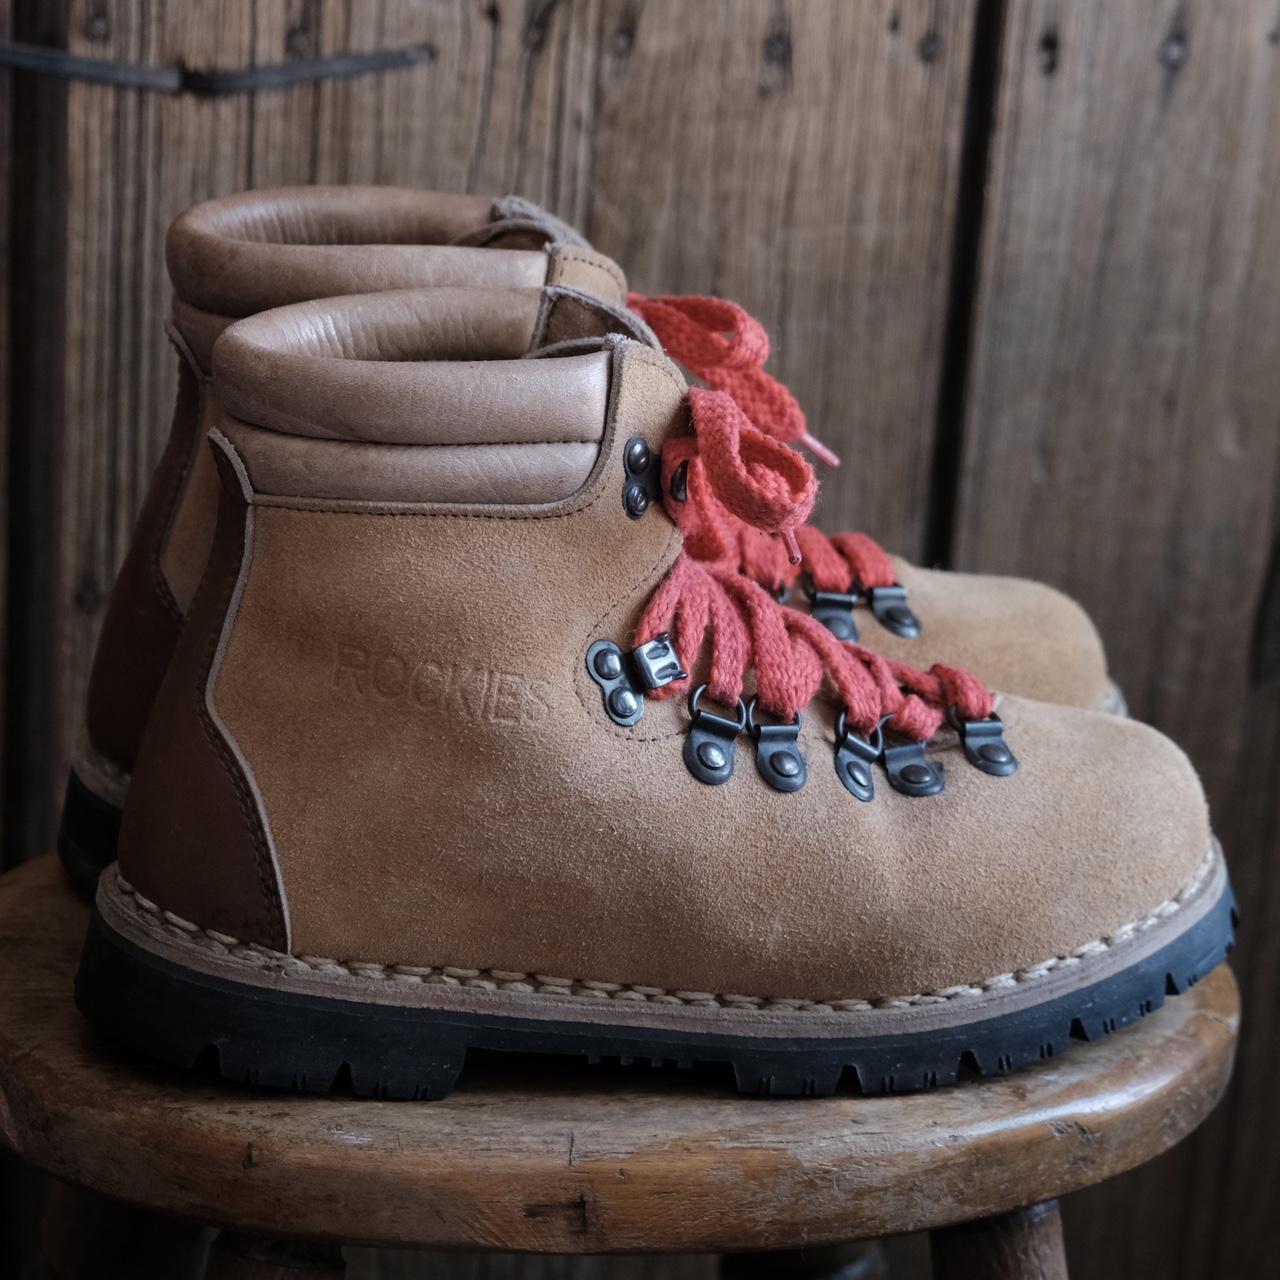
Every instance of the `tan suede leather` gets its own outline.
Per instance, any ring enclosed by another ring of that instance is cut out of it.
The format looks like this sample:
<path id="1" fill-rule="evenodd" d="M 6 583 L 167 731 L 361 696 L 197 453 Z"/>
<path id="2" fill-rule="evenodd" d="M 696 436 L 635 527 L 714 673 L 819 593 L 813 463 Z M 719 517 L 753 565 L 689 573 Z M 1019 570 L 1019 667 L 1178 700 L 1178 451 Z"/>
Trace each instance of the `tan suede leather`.
<path id="1" fill-rule="evenodd" d="M 617 307 L 625 302 L 627 281 L 615 264 L 592 251 L 572 229 L 520 198 L 452 195 L 373 187 L 309 187 L 250 192 L 196 206 L 176 219 L 166 241 L 166 255 L 175 290 L 172 332 L 184 362 L 183 385 L 171 435 L 108 608 L 90 682 L 87 719 L 89 745 L 111 768 L 130 772 L 151 705 L 213 544 L 218 485 L 205 438 L 222 414 L 208 381 L 213 343 L 230 322 L 269 307 L 322 296 L 409 285 L 487 287 L 554 284 L 569 290 L 585 288 Z M 437 500 L 463 492 L 488 500 L 534 497 L 543 502 L 578 488 L 594 461 L 599 439 L 556 437 L 514 407 L 509 439 L 495 447 L 490 471 L 474 473 L 465 453 L 443 448 L 428 465 L 390 452 L 355 458 L 346 447 L 326 463 L 359 490 L 362 476 L 402 467 L 398 482 L 401 497 Z M 604 380 L 583 370 L 582 393 L 603 397 Z M 324 468 L 317 457 L 309 464 L 311 477 L 319 482 Z M 375 418 L 361 418 L 378 444 Z M 378 490 L 386 498 L 397 490 L 393 484 Z"/>
<path id="2" fill-rule="evenodd" d="M 922 634 L 917 639 L 904 639 L 883 628 L 866 608 L 855 611 L 863 643 L 888 657 L 925 669 L 938 661 L 967 668 L 999 691 L 1095 710 L 1106 699 L 1108 684 L 1104 647 L 1091 618 L 1073 599 L 1041 583 L 1013 577 L 969 574 L 920 568 L 894 557 L 899 581 L 908 589 L 911 606 L 922 622 Z"/>
<path id="3" fill-rule="evenodd" d="M 946 738 L 934 748 L 947 767 L 943 794 L 909 799 L 881 783 L 873 803 L 855 802 L 833 772 L 831 708 L 810 706 L 801 737 L 810 779 L 796 795 L 772 791 L 755 772 L 750 742 L 739 741 L 736 774 L 719 788 L 695 782 L 680 757 L 687 716 L 682 700 L 652 701 L 632 729 L 610 722 L 584 663 L 589 644 L 604 637 L 626 645 L 641 608 L 680 550 L 679 534 L 659 508 L 631 521 L 622 509 L 623 444 L 638 434 L 655 448 L 687 422 L 686 387 L 677 369 L 645 344 L 623 336 L 599 340 L 612 363 L 600 453 L 586 482 L 569 499 L 539 504 L 365 502 L 258 490 L 252 481 L 279 425 L 268 391 L 253 392 L 253 370 L 309 367 L 290 339 L 298 314 L 246 320 L 218 344 L 215 374 L 238 384 L 234 402 L 270 422 L 234 422 L 214 440 L 226 460 L 222 524 L 239 523 L 246 552 L 223 615 L 189 627 L 139 760 L 121 839 L 121 872 L 147 899 L 197 925 L 277 948 L 263 923 L 283 918 L 292 952 L 348 960 L 537 973 L 687 991 L 826 1000 L 926 991 L 1013 971 L 1095 941 L 1173 898 L 1201 868 L 1210 839 L 1203 794 L 1184 755 L 1150 728 L 1097 714 L 1006 697 L 999 708 L 1022 768 L 1002 780 L 976 771 Z M 216 653 L 207 675 L 209 720 L 244 779 L 236 806 L 245 830 L 231 837 L 201 820 L 223 783 L 182 749 L 178 721 L 199 716 L 199 654 Z M 406 299 L 332 301 L 334 331 L 343 332 L 349 312 L 401 333 Z M 493 298 L 447 300 L 455 321 L 472 320 L 477 352 L 502 329 Z M 408 398 L 394 430 L 402 448 L 436 448 L 447 422 L 414 414 Z M 317 402 L 297 449 L 326 448 L 335 425 Z M 253 885 L 244 868 L 260 828 L 276 877 Z M 411 376 L 419 390 L 450 367 L 421 362 Z M 411 300 L 424 334 L 437 333 L 424 293 Z M 218 877 L 225 842 L 238 869 Z M 528 315 L 527 299 L 510 295 L 511 314 Z M 490 395 L 478 361 L 476 397 Z"/>

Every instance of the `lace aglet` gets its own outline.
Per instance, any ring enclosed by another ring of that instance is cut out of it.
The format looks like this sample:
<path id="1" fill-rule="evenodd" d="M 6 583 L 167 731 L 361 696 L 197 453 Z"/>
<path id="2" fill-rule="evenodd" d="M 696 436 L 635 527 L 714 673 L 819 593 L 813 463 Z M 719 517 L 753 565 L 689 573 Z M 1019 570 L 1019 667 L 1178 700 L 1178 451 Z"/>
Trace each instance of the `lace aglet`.
<path id="1" fill-rule="evenodd" d="M 803 561 L 798 541 L 793 529 L 787 529 L 782 531 L 780 535 L 787 550 L 789 562 L 793 565 L 800 565 Z"/>
<path id="2" fill-rule="evenodd" d="M 824 444 L 806 431 L 800 438 L 800 442 L 824 463 L 832 467 L 838 467 L 840 463 L 839 456 Z"/>

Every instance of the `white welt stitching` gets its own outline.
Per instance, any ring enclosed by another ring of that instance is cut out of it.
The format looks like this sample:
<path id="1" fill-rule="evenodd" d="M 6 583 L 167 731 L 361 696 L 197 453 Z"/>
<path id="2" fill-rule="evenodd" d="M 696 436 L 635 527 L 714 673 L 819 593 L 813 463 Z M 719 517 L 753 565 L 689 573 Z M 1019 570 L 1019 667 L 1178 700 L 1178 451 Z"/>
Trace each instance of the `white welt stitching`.
<path id="1" fill-rule="evenodd" d="M 1096 957 L 1166 921 L 1192 900 L 1210 877 L 1216 862 L 1216 846 L 1211 846 L 1194 874 L 1177 894 L 1158 905 L 1151 912 L 1071 951 L 1025 968 L 995 975 L 975 985 L 960 985 L 923 993 L 867 999 L 851 998 L 820 1003 L 800 998 L 767 997 L 682 990 L 554 976 L 531 972 L 437 966 L 390 965 L 279 952 L 201 927 L 159 907 L 126 882 L 115 867 L 104 888 L 123 900 L 124 907 L 142 911 L 162 930 L 215 954 L 257 967 L 288 973 L 317 973 L 336 977 L 439 985 L 650 1004 L 766 1011 L 829 1013 L 889 1010 L 936 1004 L 1011 989 Z"/>

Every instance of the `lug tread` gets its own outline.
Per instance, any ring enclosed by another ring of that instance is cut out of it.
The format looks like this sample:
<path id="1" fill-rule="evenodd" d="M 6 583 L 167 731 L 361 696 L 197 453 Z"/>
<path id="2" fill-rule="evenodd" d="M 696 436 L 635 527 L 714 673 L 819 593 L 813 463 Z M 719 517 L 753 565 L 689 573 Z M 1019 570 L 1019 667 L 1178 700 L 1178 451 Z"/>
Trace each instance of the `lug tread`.
<path id="1" fill-rule="evenodd" d="M 135 949 L 94 916 L 77 983 L 77 1000 L 91 1019 L 124 1044 L 182 1069 L 201 1069 L 250 1086 L 313 1093 L 337 1090 L 362 1097 L 431 1100 L 450 1094 L 471 1050 L 568 1055 L 604 1069 L 617 1065 L 636 1073 L 728 1064 L 739 1093 L 764 1097 L 827 1097 L 839 1091 L 888 1094 L 935 1089 L 967 1077 L 1003 1075 L 1054 1058 L 1077 1040 L 1094 1041 L 1129 1026 L 1162 1006 L 1168 994 L 1182 994 L 1225 959 L 1234 944 L 1235 910 L 1229 892 L 1202 920 L 1146 960 L 1107 980 L 1002 1018 L 988 1017 L 943 1031 L 838 1042 L 775 1042 L 614 1026 L 524 1021 L 507 1017 L 416 1012 L 320 997 L 268 996 L 261 991 L 198 975 Z M 216 1040 L 199 1029 L 218 1026 Z"/>

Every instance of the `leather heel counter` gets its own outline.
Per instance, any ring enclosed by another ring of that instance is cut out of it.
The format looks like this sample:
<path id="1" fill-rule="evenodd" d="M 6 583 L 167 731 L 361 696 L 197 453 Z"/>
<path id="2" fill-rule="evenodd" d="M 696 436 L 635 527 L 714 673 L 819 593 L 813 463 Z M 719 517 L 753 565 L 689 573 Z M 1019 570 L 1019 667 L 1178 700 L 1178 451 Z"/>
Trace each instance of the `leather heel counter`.
<path id="1" fill-rule="evenodd" d="M 95 652 L 87 693 L 86 726 L 90 744 L 114 766 L 127 773 L 132 772 L 151 710 L 181 634 L 184 613 L 162 573 L 161 556 L 200 437 L 203 402 L 201 379 L 190 360 L 180 353 L 178 394 L 168 442 L 152 478 L 127 552 L 112 589 Z"/>
<path id="2" fill-rule="evenodd" d="M 154 706 L 139 755 L 122 826 L 119 858 L 124 877 L 164 909 L 241 940 L 287 951 L 289 939 L 286 911 L 267 820 L 247 762 L 218 716 L 211 695 L 223 649 L 233 627 L 241 585 L 252 559 L 253 515 L 243 471 L 224 448 L 214 449 L 222 482 L 213 543 L 208 566 L 192 601 L 191 612 Z"/>

